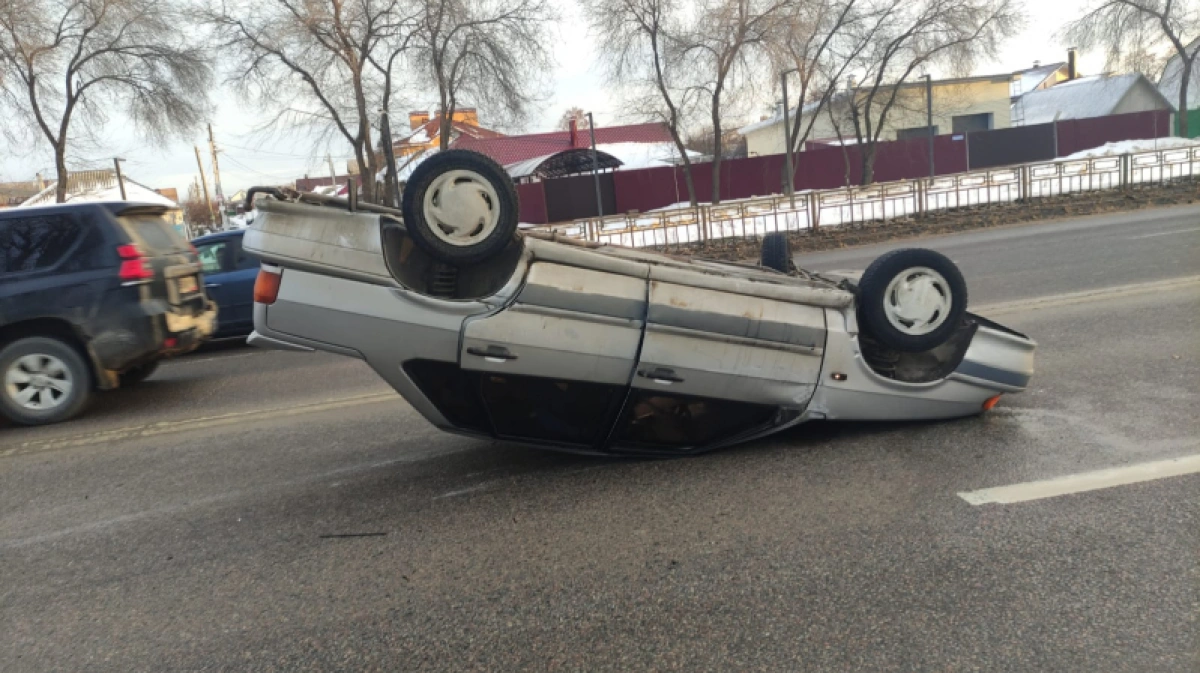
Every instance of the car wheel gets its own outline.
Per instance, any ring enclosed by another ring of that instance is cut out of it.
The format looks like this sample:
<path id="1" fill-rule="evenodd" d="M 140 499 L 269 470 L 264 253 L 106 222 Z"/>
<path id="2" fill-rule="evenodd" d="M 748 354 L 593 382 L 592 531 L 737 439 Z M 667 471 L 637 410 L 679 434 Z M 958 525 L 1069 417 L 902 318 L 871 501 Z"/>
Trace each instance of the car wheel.
<path id="1" fill-rule="evenodd" d="M 861 327 L 882 344 L 895 350 L 906 352 L 923 352 L 939 346 L 946 341 L 959 325 L 967 305 L 966 283 L 955 264 L 940 253 L 925 249 L 902 249 L 889 252 L 876 259 L 863 274 L 859 282 L 858 316 Z"/>
<path id="2" fill-rule="evenodd" d="M 90 393 L 91 381 L 87 365 L 76 349 L 59 339 L 44 337 L 31 337 L 14 341 L 0 351 L 0 413 L 14 422 L 25 425 L 49 424 L 69 419 L 82 409 Z"/>
<path id="3" fill-rule="evenodd" d="M 120 375 L 120 387 L 126 387 L 135 385 L 142 382 L 154 374 L 160 364 L 159 361 L 153 361 L 130 369 Z"/>
<path id="4" fill-rule="evenodd" d="M 790 248 L 790 240 L 785 232 L 773 232 L 765 235 L 762 242 L 760 257 L 760 263 L 762 267 L 771 269 L 783 273 L 790 273 L 793 265 Z"/>
<path id="5" fill-rule="evenodd" d="M 414 243 L 438 261 L 456 265 L 464 265 L 480 262 L 501 252 L 512 240 L 518 226 L 518 198 L 513 181 L 499 164 L 484 155 L 464 150 L 450 150 L 435 154 L 424 160 L 414 171 L 404 190 L 402 204 L 405 226 Z"/>

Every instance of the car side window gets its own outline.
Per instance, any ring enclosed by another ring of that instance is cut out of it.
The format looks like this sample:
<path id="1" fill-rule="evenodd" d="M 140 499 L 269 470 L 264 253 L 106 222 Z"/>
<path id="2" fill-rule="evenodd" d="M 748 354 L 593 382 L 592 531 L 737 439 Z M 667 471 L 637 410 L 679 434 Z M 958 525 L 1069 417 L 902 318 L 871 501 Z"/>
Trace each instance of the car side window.
<path id="1" fill-rule="evenodd" d="M 197 246 L 197 252 L 203 273 L 208 274 L 214 274 L 223 272 L 228 270 L 226 267 L 226 253 L 227 241 L 219 241 L 210 243 L 202 244 Z"/>
<path id="2" fill-rule="evenodd" d="M 260 260 L 255 256 L 245 251 L 242 246 L 242 238 L 235 238 L 230 241 L 232 248 L 233 258 L 232 269 L 236 270 L 255 269 L 259 268 L 260 264 Z"/>
<path id="3" fill-rule="evenodd" d="M 60 262 L 76 243 L 81 233 L 79 224 L 71 218 L 60 215 L 44 215 L 33 217 L 12 218 L 0 221 L 0 273 L 17 273 L 49 268 Z"/>
<path id="4" fill-rule="evenodd" d="M 774 408 L 741 402 L 664 394 L 656 391 L 635 390 L 628 401 L 622 418 L 617 427 L 617 442 L 625 447 L 670 448 L 701 447 L 768 424 L 774 415 Z"/>

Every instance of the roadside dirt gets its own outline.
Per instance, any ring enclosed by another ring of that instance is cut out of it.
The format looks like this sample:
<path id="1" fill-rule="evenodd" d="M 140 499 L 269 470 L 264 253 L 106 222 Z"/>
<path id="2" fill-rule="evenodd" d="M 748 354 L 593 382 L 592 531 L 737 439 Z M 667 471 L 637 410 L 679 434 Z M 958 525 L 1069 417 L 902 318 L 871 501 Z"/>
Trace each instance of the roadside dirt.
<path id="1" fill-rule="evenodd" d="M 821 228 L 813 232 L 807 230 L 792 232 L 789 236 L 793 253 L 828 250 L 889 241 L 895 239 L 932 235 L 1030 222 L 1113 212 L 1131 211 L 1161 206 L 1189 204 L 1200 200 L 1200 180 L 1180 180 L 1163 185 L 1141 186 L 1124 190 L 1111 190 L 1071 194 L 1028 201 L 943 210 L 924 215 L 892 220 Z M 759 257 L 760 239 L 756 238 L 728 239 L 668 246 L 667 252 L 679 254 L 698 254 L 708 258 L 737 260 L 755 260 Z"/>

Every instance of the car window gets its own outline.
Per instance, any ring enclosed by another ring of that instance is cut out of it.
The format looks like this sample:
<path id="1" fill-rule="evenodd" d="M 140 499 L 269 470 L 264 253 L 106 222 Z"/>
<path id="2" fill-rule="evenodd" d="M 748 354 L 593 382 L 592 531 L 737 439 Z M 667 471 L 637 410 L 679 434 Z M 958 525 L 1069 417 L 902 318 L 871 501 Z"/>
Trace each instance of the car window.
<path id="1" fill-rule="evenodd" d="M 226 257 L 225 251 L 227 246 L 227 240 L 196 245 L 198 257 L 202 268 L 203 273 L 208 274 L 220 273 L 227 270 L 225 261 Z"/>
<path id="2" fill-rule="evenodd" d="M 591 445 L 601 440 L 610 427 L 612 410 L 622 390 L 616 387 L 593 383 L 522 376 L 484 373 L 482 377 L 481 395 L 497 436 L 561 442 L 579 445 Z"/>
<path id="3" fill-rule="evenodd" d="M 654 391 L 636 390 L 631 396 L 617 430 L 617 443 L 628 446 L 667 447 L 695 447 L 704 446 L 769 423 L 775 410 L 771 407 L 732 401 L 669 395 Z"/>
<path id="4" fill-rule="evenodd" d="M 0 273 L 16 273 L 48 268 L 58 263 L 72 248 L 80 236 L 80 226 L 74 219 L 58 215 L 45 215 L 34 217 L 13 218 L 0 221 Z"/>
<path id="5" fill-rule="evenodd" d="M 235 270 L 256 269 L 260 266 L 260 262 L 257 257 L 245 251 L 242 246 L 242 237 L 234 237 L 229 240 L 229 242 L 233 256 L 232 268 Z"/>
<path id="6" fill-rule="evenodd" d="M 188 242 L 169 220 L 164 215 L 146 214 L 138 214 L 119 217 L 119 221 L 146 253 L 152 256 L 184 251 L 188 249 Z"/>

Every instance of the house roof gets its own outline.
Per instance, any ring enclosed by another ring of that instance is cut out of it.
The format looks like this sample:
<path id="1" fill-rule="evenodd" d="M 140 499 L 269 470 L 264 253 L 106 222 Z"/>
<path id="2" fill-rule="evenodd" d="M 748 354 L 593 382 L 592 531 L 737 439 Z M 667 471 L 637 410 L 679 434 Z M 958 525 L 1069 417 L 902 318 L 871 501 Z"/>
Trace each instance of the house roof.
<path id="1" fill-rule="evenodd" d="M 117 183 L 115 172 L 110 170 L 73 172 L 68 174 L 68 185 L 66 202 L 73 203 L 118 202 L 134 202 L 157 205 L 173 209 L 179 209 L 178 203 L 158 193 L 154 190 L 123 175 L 123 180 L 126 196 L 122 199 L 120 187 Z M 31 207 L 55 204 L 57 181 L 50 181 L 42 191 L 22 203 L 19 207 Z"/>
<path id="2" fill-rule="evenodd" d="M 1157 84 L 1158 91 L 1177 108 L 1180 87 L 1182 80 L 1182 59 L 1176 54 L 1169 59 Z M 1187 109 L 1192 109 L 1200 107 L 1200 68 L 1194 67 L 1188 89 Z M 1189 53 L 1194 53 L 1200 45 L 1200 37 L 1187 45 L 1184 49 Z"/>
<path id="3" fill-rule="evenodd" d="M 513 179 L 531 177 L 546 179 L 590 172 L 593 167 L 592 153 L 590 148 L 570 148 L 548 155 L 531 158 L 503 166 Z M 596 156 L 596 167 L 601 170 L 618 168 L 622 165 L 621 161 L 612 155 L 597 149 Z"/>
<path id="4" fill-rule="evenodd" d="M 572 148 L 569 131 L 550 132 L 495 138 L 475 138 L 461 135 L 452 145 L 455 149 L 468 149 L 488 155 L 502 165 L 508 165 L 537 157 L 551 155 L 563 150 Z M 596 127 L 595 132 L 597 144 L 624 143 L 651 143 L 668 142 L 672 140 L 669 130 L 663 123 L 656 123 L 603 127 Z M 590 135 L 588 129 L 579 129 L 574 147 L 590 147 Z"/>
<path id="5" fill-rule="evenodd" d="M 426 145 L 440 136 L 440 119 L 435 118 L 424 123 L 411 131 L 409 135 L 393 142 L 393 147 L 397 148 L 408 145 Z M 473 138 L 501 138 L 506 136 L 496 131 L 458 120 L 451 120 L 452 136 L 454 138 L 465 136 Z"/>
<path id="6" fill-rule="evenodd" d="M 1028 125 L 1052 122 L 1058 120 L 1098 117 L 1112 114 L 1119 103 L 1134 88 L 1143 87 L 1159 99 L 1164 109 L 1171 109 L 1171 104 L 1140 74 L 1131 73 L 1118 75 L 1103 75 L 1084 77 L 1060 83 L 1050 88 L 1030 92 L 1021 97 L 1024 110 L 1024 123 Z"/>
<path id="7" fill-rule="evenodd" d="M 1011 92 L 1013 96 L 1020 96 L 1035 90 L 1047 81 L 1053 74 L 1068 65 L 1064 62 L 1058 62 L 1014 72 L 1014 77 Z"/>

